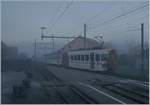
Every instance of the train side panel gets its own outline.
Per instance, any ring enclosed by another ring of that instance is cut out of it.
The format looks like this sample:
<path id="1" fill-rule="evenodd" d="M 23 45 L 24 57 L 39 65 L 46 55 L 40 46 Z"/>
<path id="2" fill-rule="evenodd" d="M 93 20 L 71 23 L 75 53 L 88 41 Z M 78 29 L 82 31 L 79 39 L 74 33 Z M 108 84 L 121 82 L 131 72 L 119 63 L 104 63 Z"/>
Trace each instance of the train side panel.
<path id="1" fill-rule="evenodd" d="M 85 69 L 85 70 L 87 69 L 93 71 L 106 71 L 111 70 L 115 68 L 115 64 L 116 60 L 115 62 L 116 58 L 115 60 L 115 54 L 110 51 L 112 50 L 87 50 L 89 51 L 85 50 L 81 50 L 83 51 L 73 51 L 69 52 L 69 67 L 77 68 L 81 69 Z M 77 57 L 80 56 L 79 58 Z"/>
<path id="2" fill-rule="evenodd" d="M 69 53 L 69 67 L 83 69 L 89 69 L 90 68 L 89 61 L 83 60 L 84 59 L 82 56 L 83 55 L 87 55 L 90 53 L 88 52 L 79 51 L 77 52 L 73 52 Z M 76 60 L 79 58 L 80 55 L 80 60 Z M 73 57 L 74 60 L 73 61 L 71 57 Z M 75 57 L 76 54 L 76 59 Z M 83 59 L 81 59 L 82 57 Z"/>
<path id="3" fill-rule="evenodd" d="M 62 58 L 61 65 L 65 67 L 69 67 L 69 57 L 68 53 L 63 53 Z"/>
<path id="4" fill-rule="evenodd" d="M 101 49 L 97 49 L 95 50 L 85 50 L 75 51 L 71 51 L 67 53 L 67 52 L 60 55 L 55 56 L 57 55 L 51 57 L 47 62 L 49 63 L 47 64 L 60 65 L 66 67 L 76 68 L 85 70 L 98 71 L 114 71 L 116 68 L 116 54 L 115 50 L 111 49 L 107 49 L 99 50 Z"/>
<path id="5" fill-rule="evenodd" d="M 111 50 L 109 53 L 109 63 L 108 61 L 109 65 L 108 63 L 109 66 L 108 67 L 109 71 L 113 71 L 117 69 L 117 55 L 115 50 Z"/>

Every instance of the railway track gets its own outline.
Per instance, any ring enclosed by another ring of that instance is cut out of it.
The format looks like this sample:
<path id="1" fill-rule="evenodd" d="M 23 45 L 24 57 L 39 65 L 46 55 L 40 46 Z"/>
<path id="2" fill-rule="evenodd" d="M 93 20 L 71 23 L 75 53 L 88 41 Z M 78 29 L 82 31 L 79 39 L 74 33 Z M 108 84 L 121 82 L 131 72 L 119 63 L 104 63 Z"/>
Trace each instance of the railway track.
<path id="1" fill-rule="evenodd" d="M 64 99 L 60 93 L 57 88 L 59 86 L 53 83 L 55 82 L 53 80 L 55 79 L 50 75 L 49 77 L 44 70 L 44 72 L 40 70 L 38 70 L 39 77 L 43 78 L 42 79 L 41 84 L 42 88 L 45 93 L 47 100 L 47 102 L 45 103 L 58 104 L 60 103 L 63 104 L 67 103 L 65 99 Z"/>
<path id="2" fill-rule="evenodd" d="M 43 79 L 45 82 L 46 80 L 46 84 L 43 84 L 42 82 L 42 86 L 46 94 L 49 101 L 48 103 L 67 104 L 98 104 L 102 102 L 103 104 L 103 100 L 96 99 L 84 91 L 84 89 L 82 89 L 77 86 L 70 83 L 66 83 L 59 78 L 51 72 L 47 70 L 40 70 L 39 73 Z M 141 85 L 131 82 L 130 83 L 126 82 L 112 82 L 102 81 L 97 79 L 96 82 L 92 82 L 90 84 L 92 83 L 92 86 L 96 87 L 98 94 L 98 91 L 102 91 L 99 93 L 104 95 L 98 98 L 104 97 L 109 98 L 110 98 L 109 102 L 116 101 L 113 103 L 127 103 L 132 104 L 130 103 L 137 104 L 148 104 L 149 102 L 149 93 L 148 95 L 149 89 L 147 89 L 148 84 L 146 83 L 140 83 Z M 51 93 L 52 90 L 55 94 L 56 95 L 52 95 L 52 91 Z M 52 102 L 54 101 L 56 97 L 57 99 L 57 101 Z M 146 86 L 142 86 L 142 84 L 146 85 Z M 90 90 L 87 90 L 87 92 L 90 92 Z M 104 101 L 107 103 L 108 100 Z M 47 87 L 46 85 L 47 83 Z"/>
<path id="3" fill-rule="evenodd" d="M 43 88 L 46 94 L 49 99 L 51 98 L 51 93 L 49 92 L 49 88 L 52 88 L 55 92 L 59 98 L 59 102 L 57 103 L 66 104 L 98 104 L 98 102 L 83 92 L 81 91 L 83 90 L 81 90 L 74 85 L 72 84 L 64 83 L 64 81 L 63 81 L 54 75 L 54 74 L 47 70 L 41 70 L 43 71 L 39 71 L 39 73 L 43 78 L 44 79 L 48 82 L 46 83 L 50 83 L 50 86 L 45 87 L 43 83 L 42 85 L 42 89 Z"/>
<path id="4" fill-rule="evenodd" d="M 143 89 L 141 86 L 137 86 L 136 84 L 128 82 L 124 83 L 117 82 L 111 83 L 113 82 L 108 82 L 104 81 L 106 82 L 100 80 L 96 80 L 96 82 L 94 83 L 96 87 L 101 88 L 108 91 L 109 92 L 111 92 L 120 96 L 121 97 L 125 98 L 129 100 L 133 101 L 133 103 L 144 104 L 148 104 L 149 102 L 149 97 L 148 86 L 146 90 L 144 86 Z"/>

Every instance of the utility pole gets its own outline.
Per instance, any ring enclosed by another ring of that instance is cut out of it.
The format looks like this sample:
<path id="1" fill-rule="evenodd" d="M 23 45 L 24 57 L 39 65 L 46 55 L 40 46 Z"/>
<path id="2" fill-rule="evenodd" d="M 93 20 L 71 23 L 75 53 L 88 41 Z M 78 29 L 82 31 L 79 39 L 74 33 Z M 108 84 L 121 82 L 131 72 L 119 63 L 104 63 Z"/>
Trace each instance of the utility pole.
<path id="1" fill-rule="evenodd" d="M 144 73 L 144 67 L 143 69 L 144 65 L 144 23 L 142 23 L 141 26 L 141 71 L 143 75 Z"/>
<path id="2" fill-rule="evenodd" d="M 36 61 L 36 40 L 35 38 L 34 49 L 34 61 Z"/>
<path id="3" fill-rule="evenodd" d="M 86 49 L 86 24 L 84 24 L 84 49 Z"/>

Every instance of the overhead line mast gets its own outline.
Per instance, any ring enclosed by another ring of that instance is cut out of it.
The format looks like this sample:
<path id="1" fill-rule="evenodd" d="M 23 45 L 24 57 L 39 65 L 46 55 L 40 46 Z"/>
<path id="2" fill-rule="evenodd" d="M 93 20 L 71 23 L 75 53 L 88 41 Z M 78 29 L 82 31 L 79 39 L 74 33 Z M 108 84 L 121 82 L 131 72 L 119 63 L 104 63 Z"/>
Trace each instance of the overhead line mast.
<path id="1" fill-rule="evenodd" d="M 44 31 L 43 30 L 47 28 L 45 27 L 41 27 L 41 39 L 46 38 L 52 38 L 53 44 L 53 53 L 54 51 L 54 38 L 65 38 L 63 39 L 67 38 L 65 39 L 74 38 L 72 39 L 77 38 L 79 38 L 84 40 L 83 46 L 85 50 L 86 48 L 86 24 L 84 24 L 84 37 L 80 36 L 75 37 L 77 36 L 54 36 L 54 34 L 51 34 L 51 36 L 48 36 L 44 35 Z"/>

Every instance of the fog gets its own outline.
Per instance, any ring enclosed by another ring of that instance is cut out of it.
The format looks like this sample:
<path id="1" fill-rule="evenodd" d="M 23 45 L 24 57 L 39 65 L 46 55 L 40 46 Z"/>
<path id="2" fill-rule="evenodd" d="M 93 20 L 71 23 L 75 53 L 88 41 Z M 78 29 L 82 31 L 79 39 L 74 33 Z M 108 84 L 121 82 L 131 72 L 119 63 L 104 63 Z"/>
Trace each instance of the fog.
<path id="1" fill-rule="evenodd" d="M 12 46 L 17 46 L 20 52 L 24 52 L 31 56 L 33 55 L 34 42 L 36 38 L 38 42 L 46 42 L 50 43 L 53 41 L 50 39 L 45 39 L 41 41 L 41 32 L 40 27 L 45 26 L 48 28 L 45 31 L 45 35 L 53 34 L 56 36 L 77 36 L 81 34 L 83 37 L 83 24 L 86 23 L 87 25 L 87 37 L 93 38 L 96 36 L 103 36 L 104 42 L 108 42 L 115 48 L 122 52 L 132 46 L 140 45 L 141 33 L 140 29 L 141 27 L 141 23 L 144 23 L 144 37 L 145 43 L 148 43 L 148 28 L 149 30 L 148 21 L 148 5 L 138 10 L 127 15 L 121 17 L 112 21 L 109 21 L 113 18 L 129 12 L 137 8 L 139 8 L 147 4 L 148 4 L 148 0 L 137 1 L 73 1 L 69 8 L 66 11 L 62 17 L 57 21 L 57 19 L 63 11 L 67 5 L 72 1 L 2 1 L 2 39 L 7 45 Z M 55 50 L 60 48 L 70 40 L 64 39 L 55 39 Z M 52 52 L 52 44 L 48 44 L 49 49 L 44 52 L 45 53 Z M 40 54 L 43 54 L 43 51 L 39 51 Z M 56 22 L 55 26 L 53 24 Z"/>

